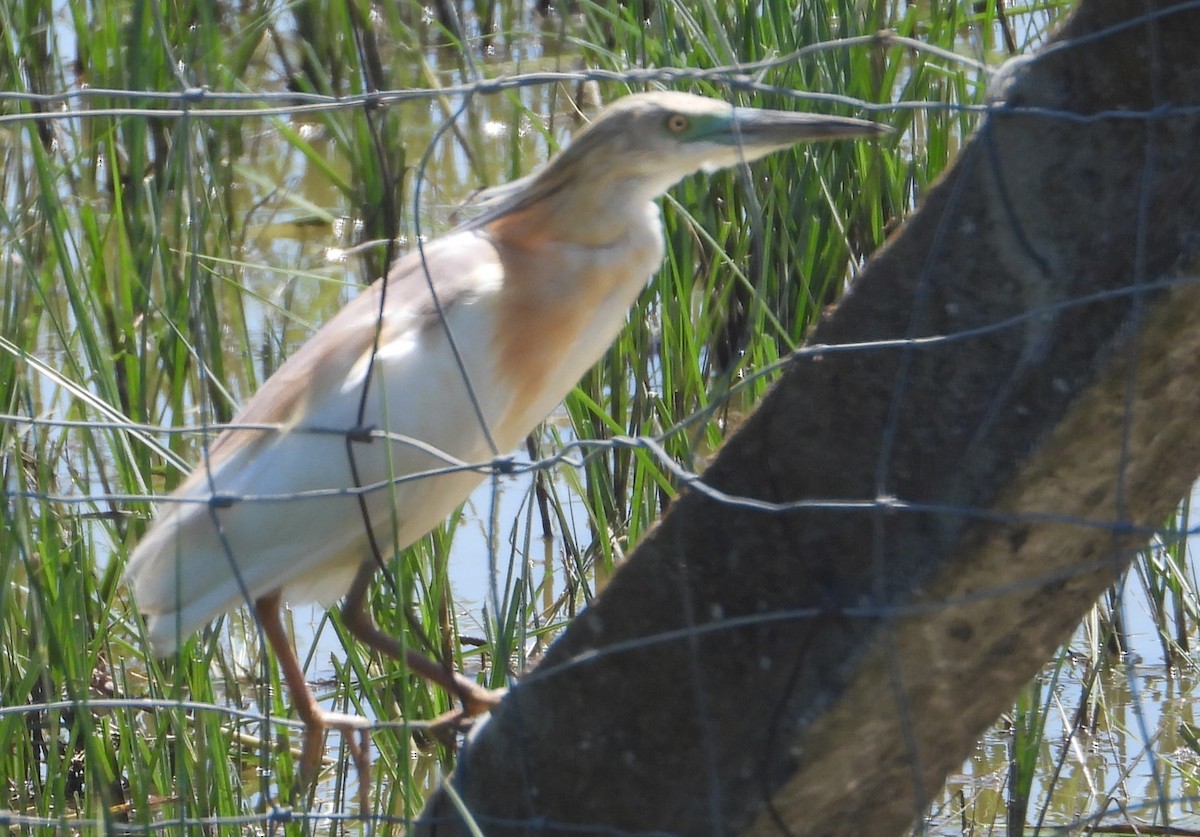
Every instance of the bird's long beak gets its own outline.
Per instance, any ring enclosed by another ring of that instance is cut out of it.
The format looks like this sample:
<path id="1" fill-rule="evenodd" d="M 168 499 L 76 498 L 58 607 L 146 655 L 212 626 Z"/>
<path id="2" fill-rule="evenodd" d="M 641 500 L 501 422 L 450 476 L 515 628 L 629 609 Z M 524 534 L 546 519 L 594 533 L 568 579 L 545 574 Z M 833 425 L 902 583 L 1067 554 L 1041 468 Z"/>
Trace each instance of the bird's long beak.
<path id="1" fill-rule="evenodd" d="M 808 113 L 733 107 L 727 121 L 708 139 L 726 144 L 766 150 L 784 148 L 801 142 L 848 138 L 860 138 L 885 135 L 892 132 L 891 127 L 861 119 Z"/>

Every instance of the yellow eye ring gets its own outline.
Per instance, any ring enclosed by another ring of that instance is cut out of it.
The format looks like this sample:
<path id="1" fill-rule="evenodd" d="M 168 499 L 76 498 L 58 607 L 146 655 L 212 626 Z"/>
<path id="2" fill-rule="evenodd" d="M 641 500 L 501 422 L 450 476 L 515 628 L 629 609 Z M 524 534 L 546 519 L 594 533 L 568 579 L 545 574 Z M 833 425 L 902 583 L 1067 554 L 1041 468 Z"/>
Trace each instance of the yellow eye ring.
<path id="1" fill-rule="evenodd" d="M 675 113 L 668 116 L 666 122 L 666 126 L 669 131 L 676 134 L 682 133 L 688 129 L 690 123 L 686 115 Z"/>

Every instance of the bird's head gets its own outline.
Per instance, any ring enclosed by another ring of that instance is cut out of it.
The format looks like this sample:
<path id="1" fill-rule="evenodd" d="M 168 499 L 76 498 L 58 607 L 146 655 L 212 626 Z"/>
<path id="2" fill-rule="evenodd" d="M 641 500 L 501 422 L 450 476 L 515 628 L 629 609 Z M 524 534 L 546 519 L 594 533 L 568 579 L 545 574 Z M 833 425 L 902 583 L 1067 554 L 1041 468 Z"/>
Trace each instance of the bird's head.
<path id="1" fill-rule="evenodd" d="M 851 118 L 733 106 L 723 101 L 681 92 L 662 91 L 630 95 L 617 100 L 577 134 L 569 148 L 551 165 L 583 182 L 622 181 L 652 199 L 680 179 L 697 171 L 710 171 L 750 161 L 801 142 L 877 136 L 891 131 L 886 126 Z"/>
<path id="2" fill-rule="evenodd" d="M 733 106 L 720 100 L 679 92 L 662 91 L 629 95 L 616 100 L 575 136 L 570 146 L 539 171 L 517 181 L 487 190 L 481 197 L 487 211 L 470 223 L 480 226 L 539 207 L 539 224 L 569 225 L 577 236 L 588 229 L 603 239 L 614 218 L 639 217 L 637 207 L 643 207 L 688 174 L 733 166 L 801 142 L 877 136 L 891 132 L 886 126 L 859 119 Z"/>

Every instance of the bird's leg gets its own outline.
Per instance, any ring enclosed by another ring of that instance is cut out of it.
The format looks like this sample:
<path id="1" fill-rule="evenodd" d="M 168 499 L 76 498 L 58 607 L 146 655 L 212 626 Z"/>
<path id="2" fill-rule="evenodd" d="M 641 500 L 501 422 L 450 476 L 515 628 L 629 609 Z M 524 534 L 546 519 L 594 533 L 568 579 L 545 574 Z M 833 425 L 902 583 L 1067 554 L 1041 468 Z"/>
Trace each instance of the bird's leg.
<path id="1" fill-rule="evenodd" d="M 257 620 L 277 658 L 297 712 L 304 724 L 304 733 L 301 755 L 301 780 L 305 787 L 311 787 L 319 772 L 326 728 L 334 728 L 342 732 L 359 775 L 359 797 L 360 809 L 364 814 L 370 810 L 370 767 L 369 721 L 361 717 L 326 711 L 320 707 L 306 680 L 301 666 L 280 618 L 280 595 L 276 593 L 258 599 L 254 604 Z"/>
<path id="2" fill-rule="evenodd" d="M 488 690 L 469 678 L 426 657 L 413 649 L 402 647 L 398 641 L 379 630 L 367 610 L 365 598 L 375 571 L 374 563 L 364 563 L 358 571 L 343 603 L 341 610 L 343 622 L 354 636 L 368 646 L 397 660 L 402 660 L 411 671 L 441 686 L 462 701 L 463 708 L 435 719 L 435 723 L 457 722 L 483 714 L 499 703 L 505 690 Z"/>

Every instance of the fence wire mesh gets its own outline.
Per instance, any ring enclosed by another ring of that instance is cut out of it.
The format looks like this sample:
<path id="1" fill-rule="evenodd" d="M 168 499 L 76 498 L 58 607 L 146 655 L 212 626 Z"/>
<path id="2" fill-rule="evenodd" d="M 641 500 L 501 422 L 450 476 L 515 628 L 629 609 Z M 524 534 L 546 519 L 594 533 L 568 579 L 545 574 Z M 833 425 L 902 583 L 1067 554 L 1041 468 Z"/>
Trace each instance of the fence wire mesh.
<path id="1" fill-rule="evenodd" d="M 446 785 L 465 740 L 427 723 L 454 704 L 393 661 L 363 650 L 335 609 L 296 607 L 288 626 L 323 707 L 369 718 L 373 766 L 366 808 L 356 798 L 359 776 L 341 735 L 329 735 L 320 782 L 306 791 L 299 780 L 299 723 L 251 607 L 222 616 L 160 660 L 122 578 L 155 508 L 249 509 L 263 521 L 254 543 L 326 536 L 321 504 L 341 503 L 341 530 L 372 535 L 365 556 L 382 570 L 368 607 L 385 632 L 493 687 L 555 686 L 609 661 L 688 647 L 689 682 L 678 684 L 699 731 L 685 753 L 709 784 L 677 826 L 634 828 L 531 809 L 523 818 L 478 811 L 481 833 L 696 833 L 695 820 L 725 833 L 852 833 L 846 825 L 806 821 L 778 799 L 792 740 L 822 705 L 789 703 L 809 685 L 804 638 L 769 715 L 748 805 L 724 771 L 726 715 L 701 645 L 798 626 L 880 625 L 896 650 L 879 710 L 900 727 L 913 792 L 898 803 L 919 834 L 1198 829 L 1193 644 L 1200 606 L 1189 550 L 1191 501 L 1177 492 L 1161 521 L 1133 513 L 1147 487 L 1131 479 L 1135 429 L 1116 454 L 1115 509 L 968 503 L 904 493 L 910 474 L 893 472 L 923 353 L 984 352 L 1016 333 L 1022 348 L 965 435 L 971 443 L 1024 408 L 1023 376 L 1052 357 L 1054 331 L 1071 318 L 1121 309 L 1120 331 L 1138 332 L 1140 309 L 1195 285 L 1188 241 L 1169 273 L 1138 249 L 1126 284 L 1041 294 L 1039 280 L 1058 271 L 1011 193 L 998 196 L 1029 285 L 998 290 L 1018 298 L 1003 314 L 929 332 L 924 312 L 958 304 L 918 277 L 909 328 L 872 339 L 802 342 L 904 215 L 920 205 L 981 120 L 1021 117 L 1100 130 L 1127 123 L 1151 136 L 1126 213 L 1135 250 L 1147 240 L 1165 160 L 1155 157 L 1155 135 L 1195 125 L 1200 106 L 1151 91 L 1148 106 L 1079 111 L 1005 99 L 1003 92 L 1026 64 L 1001 58 L 1095 48 L 1142 29 L 1156 84 L 1176 69 L 1162 32 L 1194 23 L 1200 2 L 1165 3 L 1107 27 L 1045 44 L 1071 3 L 1034 4 L 1017 12 L 998 2 L 952 10 L 813 3 L 698 12 L 676 2 L 554 11 L 437 4 L 423 16 L 357 4 L 273 6 L 214 14 L 70 3 L 5 12 L 1 123 L 0 462 L 4 508 L 0 553 L 1 823 L 14 833 L 386 833 L 413 826 L 438 787 L 443 801 L 425 819 L 444 829 L 475 815 L 471 784 Z M 516 449 L 496 443 L 479 388 L 460 362 L 457 380 L 433 370 L 416 397 L 436 406 L 455 385 L 469 392 L 425 419 L 441 433 L 473 428 L 487 454 L 465 458 L 371 414 L 377 360 L 395 348 L 383 316 L 370 320 L 362 387 L 346 387 L 337 419 L 290 420 L 327 381 L 301 375 L 287 381 L 297 406 L 278 421 L 236 420 L 241 405 L 319 328 L 407 250 L 421 250 L 493 205 L 473 191 L 522 177 L 553 156 L 602 101 L 639 89 L 690 89 L 734 103 L 869 115 L 897 129 L 891 139 L 815 147 L 687 180 L 662 201 L 667 256 L 615 345 L 539 429 Z M 572 653 L 548 651 L 680 495 L 757 515 L 786 530 L 799 515 L 856 515 L 871 530 L 868 595 L 817 561 L 792 570 L 822 579 L 825 598 L 758 611 L 706 607 L 680 584 L 682 623 Z M 1062 607 L 1051 593 L 1107 573 L 1120 578 L 1026 688 L 941 790 L 926 785 L 936 739 L 924 739 L 922 688 L 893 627 L 1047 590 L 1041 608 Z M 769 389 L 796 369 L 843 357 L 896 364 L 878 437 L 871 494 L 820 491 L 785 497 L 731 490 L 704 470 Z M 904 518 L 1033 531 L 1055 526 L 1112 539 L 1089 559 L 927 598 L 885 595 L 907 567 L 888 521 Z M 285 434 L 304 443 L 271 466 L 313 472 L 312 485 L 236 492 L 220 479 L 222 432 L 249 448 Z M 403 514 L 451 476 L 480 482 L 465 506 L 410 545 Z M 219 535 L 247 606 L 289 570 L 289 556 L 251 580 L 237 569 L 257 561 Z M 384 448 L 412 467 L 359 470 L 357 456 Z M 1132 429 L 1141 385 L 1131 365 L 1121 412 Z M 533 767 L 512 765 L 517 795 L 536 797 Z M 1014 157 L 994 149 L 981 159 L 1015 181 Z M 651 740 L 649 715 L 614 735 Z M 507 714 L 519 729 L 551 729 L 545 718 Z M 328 606 L 344 589 L 305 589 Z M 171 494 L 195 466 L 198 490 Z M 598 783 L 580 794 L 605 800 Z"/>

